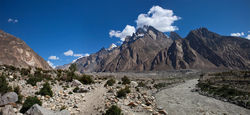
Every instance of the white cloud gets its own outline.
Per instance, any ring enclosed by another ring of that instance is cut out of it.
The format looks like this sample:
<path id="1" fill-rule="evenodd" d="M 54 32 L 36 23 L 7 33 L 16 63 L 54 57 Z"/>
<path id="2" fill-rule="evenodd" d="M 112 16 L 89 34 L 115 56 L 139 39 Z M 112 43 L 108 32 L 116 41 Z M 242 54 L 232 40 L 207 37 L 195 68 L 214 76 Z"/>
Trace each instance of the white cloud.
<path id="1" fill-rule="evenodd" d="M 12 22 L 17 23 L 19 21 L 16 19 Z"/>
<path id="2" fill-rule="evenodd" d="M 238 32 L 238 33 L 232 33 L 229 35 L 237 37 L 244 36 L 244 32 L 240 32 L 242 33 Z"/>
<path id="3" fill-rule="evenodd" d="M 246 39 L 250 40 L 250 34 L 248 34 L 246 38 Z"/>
<path id="4" fill-rule="evenodd" d="M 59 60 L 59 57 L 55 56 L 50 56 L 49 59 L 52 60 Z"/>
<path id="5" fill-rule="evenodd" d="M 148 26 L 152 26 L 160 31 L 164 32 L 168 32 L 178 30 L 178 27 L 172 25 L 174 22 L 182 18 L 175 15 L 174 15 L 173 11 L 168 9 L 163 9 L 162 7 L 158 6 L 153 6 L 148 12 L 147 14 L 140 14 L 137 18 L 136 22 L 137 26 L 136 28 L 139 28 L 144 26 L 144 25 Z M 123 31 L 119 31 L 111 30 L 109 33 L 110 37 L 115 37 L 120 38 L 121 41 L 124 41 L 126 36 L 131 36 L 136 30 L 134 26 L 126 25 L 125 29 Z"/>
<path id="6" fill-rule="evenodd" d="M 46 62 L 53 68 L 55 68 L 54 64 L 52 62 L 48 61 Z"/>
<path id="7" fill-rule="evenodd" d="M 73 51 L 71 50 L 69 50 L 63 53 L 65 54 L 63 55 L 68 56 L 73 56 Z"/>
<path id="8" fill-rule="evenodd" d="M 84 54 L 73 54 L 75 53 L 71 50 L 69 50 L 63 53 L 65 54 L 63 55 L 68 56 L 81 57 L 89 56 L 89 54 L 88 53 Z"/>
<path id="9" fill-rule="evenodd" d="M 164 32 L 168 32 L 178 30 L 178 27 L 172 25 L 173 23 L 181 18 L 175 15 L 174 14 L 172 10 L 166 9 L 161 8 L 163 7 L 157 6 L 153 6 L 148 12 L 147 14 L 140 14 L 137 19 L 136 21 L 137 25 L 137 29 L 138 28 L 145 26 L 143 25 L 152 26 L 160 31 Z"/>
<path id="10" fill-rule="evenodd" d="M 9 18 L 8 21 L 9 23 L 13 21 L 13 19 Z"/>
<path id="11" fill-rule="evenodd" d="M 16 19 L 9 18 L 8 21 L 10 23 L 17 23 L 19 21 Z"/>
<path id="12" fill-rule="evenodd" d="M 126 26 L 123 31 L 119 31 L 111 30 L 109 33 L 110 37 L 115 37 L 120 38 L 121 41 L 124 41 L 127 36 L 131 36 L 134 32 L 135 34 L 135 27 L 134 26 L 126 25 Z"/>

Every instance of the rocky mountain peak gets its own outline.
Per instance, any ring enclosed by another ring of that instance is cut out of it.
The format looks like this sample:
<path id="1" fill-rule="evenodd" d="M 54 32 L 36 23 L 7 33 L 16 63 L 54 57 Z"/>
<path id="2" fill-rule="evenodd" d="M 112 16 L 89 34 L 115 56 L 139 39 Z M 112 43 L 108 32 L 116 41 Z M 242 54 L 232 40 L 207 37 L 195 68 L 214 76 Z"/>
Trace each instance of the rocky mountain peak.
<path id="1" fill-rule="evenodd" d="M 187 38 L 196 38 L 196 37 L 200 38 L 211 39 L 218 38 L 221 36 L 218 34 L 210 31 L 206 28 L 203 27 L 195 30 L 193 30 L 188 34 Z"/>
<path id="2" fill-rule="evenodd" d="M 116 46 L 113 42 L 109 47 L 108 50 L 111 50 L 117 47 L 117 44 Z"/>
<path id="3" fill-rule="evenodd" d="M 170 32 L 170 38 L 173 40 L 182 39 L 176 32 Z"/>

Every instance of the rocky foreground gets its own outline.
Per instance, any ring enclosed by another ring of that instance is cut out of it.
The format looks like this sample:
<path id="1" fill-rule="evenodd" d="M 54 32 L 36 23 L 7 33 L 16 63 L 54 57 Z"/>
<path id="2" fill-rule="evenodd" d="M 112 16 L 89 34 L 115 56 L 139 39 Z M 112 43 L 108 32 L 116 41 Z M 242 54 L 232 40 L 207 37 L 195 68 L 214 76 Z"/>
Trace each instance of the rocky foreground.
<path id="1" fill-rule="evenodd" d="M 142 78 L 138 79 L 131 77 L 125 77 L 127 76 L 119 77 L 111 76 L 83 75 L 70 71 L 45 71 L 38 68 L 20 69 L 14 68 L 10 66 L 2 66 L 0 69 L 0 81 L 4 84 L 0 84 L 0 113 L 3 115 L 32 115 L 36 114 L 41 115 L 78 115 L 103 114 L 112 115 L 113 111 L 127 115 L 139 115 L 162 114 L 167 115 L 167 111 L 157 106 L 154 95 L 156 93 L 162 88 L 169 86 L 173 84 L 180 83 L 184 81 L 182 78 L 175 79 L 175 78 L 156 79 L 148 78 Z"/>

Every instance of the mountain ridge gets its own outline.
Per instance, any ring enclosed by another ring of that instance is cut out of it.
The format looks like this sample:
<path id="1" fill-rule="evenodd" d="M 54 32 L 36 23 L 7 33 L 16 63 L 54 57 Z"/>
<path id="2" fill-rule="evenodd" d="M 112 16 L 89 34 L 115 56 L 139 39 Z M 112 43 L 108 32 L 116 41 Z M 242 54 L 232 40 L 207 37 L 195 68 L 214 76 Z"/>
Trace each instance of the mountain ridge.
<path id="1" fill-rule="evenodd" d="M 87 57 L 80 58 L 75 62 L 80 72 L 123 72 L 130 71 L 134 72 L 155 71 L 173 70 L 184 69 L 203 69 L 207 70 L 216 69 L 250 69 L 250 41 L 248 40 L 237 37 L 226 36 L 222 36 L 216 33 L 210 31 L 206 28 L 201 28 L 194 30 L 190 31 L 188 35 L 184 38 L 181 38 L 177 33 L 173 32 L 168 36 L 151 26 L 145 26 L 142 28 L 138 28 L 136 32 L 131 36 L 126 37 L 126 38 L 122 45 L 116 47 L 111 50 L 108 50 L 104 48 L 97 52 Z"/>

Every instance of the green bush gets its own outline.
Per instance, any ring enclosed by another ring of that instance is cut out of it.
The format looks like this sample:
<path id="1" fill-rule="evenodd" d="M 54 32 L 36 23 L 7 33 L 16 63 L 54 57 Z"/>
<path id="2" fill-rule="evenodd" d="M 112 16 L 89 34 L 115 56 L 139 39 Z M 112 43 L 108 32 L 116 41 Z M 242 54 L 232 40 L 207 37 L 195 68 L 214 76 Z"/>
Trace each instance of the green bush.
<path id="1" fill-rule="evenodd" d="M 26 76 L 29 75 L 30 71 L 29 69 L 23 68 L 21 70 L 21 74 L 22 76 Z"/>
<path id="2" fill-rule="evenodd" d="M 29 75 L 29 79 L 27 80 L 27 84 L 31 84 L 32 86 L 36 86 L 37 81 L 38 82 L 41 82 L 43 79 L 40 77 L 35 77 L 31 75 Z"/>
<path id="3" fill-rule="evenodd" d="M 115 105 L 113 105 L 106 111 L 105 115 L 122 115 L 121 111 L 122 111 L 120 108 Z"/>
<path id="4" fill-rule="evenodd" d="M 51 98 L 53 96 L 53 92 L 52 92 L 50 84 L 47 82 L 44 84 L 43 83 L 43 87 L 44 88 L 40 89 L 41 90 L 37 93 L 44 96 L 49 95 Z"/>
<path id="5" fill-rule="evenodd" d="M 30 110 L 30 106 L 31 107 L 35 104 L 37 104 L 41 106 L 42 104 L 42 103 L 37 97 L 33 97 L 29 96 L 29 98 L 28 96 L 24 103 L 20 111 L 21 113 L 25 113 L 29 108 Z"/>
<path id="6" fill-rule="evenodd" d="M 81 75 L 83 76 L 78 78 L 78 79 L 81 83 L 86 84 L 90 84 L 94 83 L 94 81 L 91 75 Z"/>
<path id="7" fill-rule="evenodd" d="M 116 82 L 115 79 L 111 78 L 113 79 L 109 79 L 106 83 L 105 86 L 113 86 L 115 83 Z"/>
<path id="8" fill-rule="evenodd" d="M 70 71 L 74 73 L 77 69 L 77 67 L 75 63 L 73 64 L 71 64 L 69 68 Z"/>
<path id="9" fill-rule="evenodd" d="M 12 88 L 8 86 L 8 83 L 6 79 L 6 76 L 2 74 L 0 77 L 0 95 L 2 93 L 3 94 L 11 91 L 12 89 Z"/>
<path id="10" fill-rule="evenodd" d="M 117 93 L 117 97 L 119 98 L 126 97 L 126 94 L 131 92 L 129 88 L 130 87 L 125 87 L 124 89 L 120 89 Z"/>
<path id="11" fill-rule="evenodd" d="M 137 87 L 146 87 L 146 86 L 143 82 L 139 82 Z"/>
<path id="12" fill-rule="evenodd" d="M 22 93 L 21 95 L 20 87 L 18 86 L 14 88 L 14 92 L 18 95 L 18 99 L 17 103 L 22 103 L 23 97 Z"/>
<path id="13" fill-rule="evenodd" d="M 69 71 L 68 70 L 66 80 L 64 81 L 68 82 L 72 82 L 74 78 L 75 80 L 78 76 L 73 72 Z"/>
<path id="14" fill-rule="evenodd" d="M 130 84 L 131 81 L 130 80 L 127 76 L 124 76 L 122 79 L 122 84 L 126 85 L 124 84 Z"/>
<path id="15" fill-rule="evenodd" d="M 79 89 L 79 87 L 75 87 L 73 90 L 74 93 L 77 93 Z"/>

